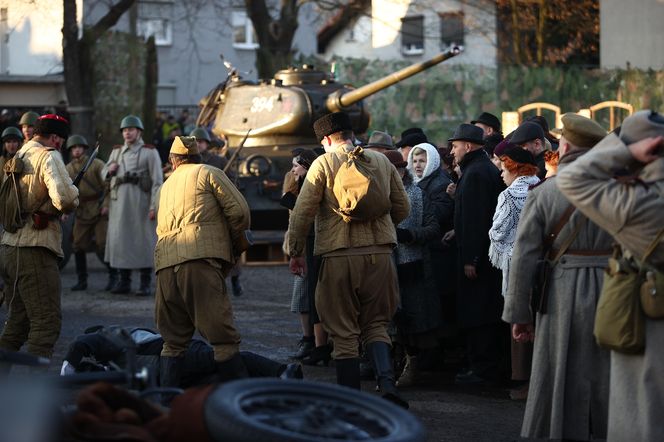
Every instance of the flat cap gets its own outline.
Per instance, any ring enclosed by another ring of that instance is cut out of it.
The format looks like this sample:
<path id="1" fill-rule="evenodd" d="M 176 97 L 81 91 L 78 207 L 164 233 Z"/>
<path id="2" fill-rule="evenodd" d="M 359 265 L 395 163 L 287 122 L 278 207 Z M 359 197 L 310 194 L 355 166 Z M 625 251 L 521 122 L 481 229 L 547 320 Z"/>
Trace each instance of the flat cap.
<path id="1" fill-rule="evenodd" d="M 664 115 L 651 110 L 643 110 L 635 113 L 625 119 L 622 124 L 619 137 L 626 144 L 630 144 L 648 137 L 664 136 Z"/>
<path id="2" fill-rule="evenodd" d="M 544 140 L 545 136 L 544 131 L 540 125 L 534 122 L 527 121 L 519 125 L 510 138 L 510 142 L 513 144 L 520 145 L 533 140 L 537 139 Z"/>
<path id="3" fill-rule="evenodd" d="M 563 124 L 562 132 L 562 136 L 575 146 L 585 148 L 591 148 L 604 138 L 607 134 L 607 131 L 601 127 L 598 123 L 586 117 L 573 113 L 567 113 L 562 116 L 561 120 Z"/>
<path id="4" fill-rule="evenodd" d="M 466 141 L 475 144 L 483 145 L 485 142 L 483 138 L 484 132 L 482 129 L 477 126 L 470 124 L 463 123 L 458 126 L 455 130 L 452 137 L 448 139 L 449 142 L 456 141 Z"/>
<path id="5" fill-rule="evenodd" d="M 508 157 L 513 161 L 520 164 L 528 164 L 538 166 L 532 153 L 515 145 L 512 145 L 508 147 L 501 153 L 500 158 L 504 157 Z"/>
<path id="6" fill-rule="evenodd" d="M 471 121 L 471 124 L 481 123 L 493 128 L 495 130 L 501 132 L 501 123 L 497 116 L 487 112 L 482 112 L 476 119 Z"/>
<path id="7" fill-rule="evenodd" d="M 313 126 L 317 139 L 320 141 L 326 136 L 339 132 L 347 130 L 353 131 L 352 126 L 348 113 L 343 112 L 334 112 L 336 113 L 331 113 L 324 116 L 315 121 Z"/>
<path id="8" fill-rule="evenodd" d="M 369 148 L 375 147 L 380 148 L 391 150 L 395 149 L 395 147 L 391 135 L 385 132 L 378 131 L 374 131 L 371 135 L 367 143 L 364 147 Z"/>
<path id="9" fill-rule="evenodd" d="M 190 136 L 176 136 L 174 140 L 170 149 L 170 154 L 185 155 L 194 155 L 199 154 L 198 147 L 196 141 L 196 137 Z"/>

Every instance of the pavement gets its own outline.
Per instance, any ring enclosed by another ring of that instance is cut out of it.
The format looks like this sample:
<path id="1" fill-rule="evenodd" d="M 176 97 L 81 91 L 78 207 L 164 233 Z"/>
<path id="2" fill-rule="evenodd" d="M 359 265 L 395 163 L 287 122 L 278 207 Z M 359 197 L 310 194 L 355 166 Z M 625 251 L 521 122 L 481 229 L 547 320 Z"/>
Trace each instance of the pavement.
<path id="1" fill-rule="evenodd" d="M 497 442 L 518 440 L 525 403 L 509 400 L 507 388 L 499 386 L 463 387 L 454 385 L 455 366 L 444 367 L 424 375 L 425 385 L 401 390 L 410 403 L 410 411 L 418 417 L 426 428 L 429 442 L 456 441 Z M 289 311 L 292 279 L 286 266 L 246 266 L 241 277 L 245 293 L 240 297 L 232 297 L 236 324 L 242 336 L 241 350 L 249 350 L 279 361 L 288 362 L 289 355 L 295 351 L 301 334 L 298 317 Z M 62 271 L 62 302 L 63 324 L 60 338 L 57 343 L 50 372 L 57 374 L 69 343 L 87 327 L 100 324 L 107 325 L 140 326 L 154 328 L 154 297 L 142 298 L 131 295 L 114 295 L 102 291 L 106 283 L 106 271 L 93 254 L 87 254 L 90 271 L 88 291 L 72 292 L 69 288 L 77 282 L 72 259 Z M 334 367 L 308 367 L 304 366 L 305 379 L 335 383 Z M 375 383 L 365 381 L 362 390 L 373 394 Z M 139 273 L 133 272 L 133 290 L 138 288 Z M 0 319 L 4 320 L 6 308 L 0 309 Z"/>

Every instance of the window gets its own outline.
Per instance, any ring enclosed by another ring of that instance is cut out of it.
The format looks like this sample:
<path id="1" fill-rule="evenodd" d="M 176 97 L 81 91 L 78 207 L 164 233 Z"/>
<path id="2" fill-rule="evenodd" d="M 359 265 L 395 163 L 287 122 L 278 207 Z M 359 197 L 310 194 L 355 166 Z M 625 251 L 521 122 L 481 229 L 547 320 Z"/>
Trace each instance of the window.
<path id="1" fill-rule="evenodd" d="M 161 46 L 172 45 L 172 24 L 170 20 L 161 18 L 143 18 L 137 20 L 137 33 L 147 39 L 149 36 L 154 36 L 156 45 Z"/>
<path id="2" fill-rule="evenodd" d="M 246 13 L 246 11 L 232 11 L 232 18 L 233 40 L 233 46 L 238 49 L 255 49 L 259 47 L 253 25 Z"/>
<path id="3" fill-rule="evenodd" d="M 402 52 L 406 55 L 419 55 L 424 53 L 424 34 L 423 30 L 424 20 L 424 16 L 414 16 L 412 17 L 404 17 L 402 20 L 401 34 L 402 44 Z"/>
<path id="4" fill-rule="evenodd" d="M 452 45 L 464 45 L 464 14 L 461 10 L 456 12 L 451 12 L 439 13 L 440 20 L 441 48 L 446 48 Z"/>

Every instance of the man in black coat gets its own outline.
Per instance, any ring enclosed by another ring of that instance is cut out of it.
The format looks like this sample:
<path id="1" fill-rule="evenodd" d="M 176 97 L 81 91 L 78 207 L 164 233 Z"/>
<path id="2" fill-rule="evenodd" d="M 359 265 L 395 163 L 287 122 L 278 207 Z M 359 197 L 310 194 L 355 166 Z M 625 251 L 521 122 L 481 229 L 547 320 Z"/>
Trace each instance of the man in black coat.
<path id="1" fill-rule="evenodd" d="M 500 321 L 503 304 L 501 292 L 501 273 L 490 264 L 488 254 L 490 242 L 488 234 L 500 192 L 505 188 L 499 172 L 482 148 L 484 143 L 482 128 L 468 124 L 461 124 L 449 140 L 452 144 L 452 152 L 463 173 L 456 189 L 454 226 L 458 248 L 458 281 L 457 308 L 458 322 L 466 337 L 468 370 L 458 374 L 455 381 L 462 384 L 482 382 L 489 378 L 495 378 L 500 374 L 501 362 L 509 342 L 509 332 Z"/>

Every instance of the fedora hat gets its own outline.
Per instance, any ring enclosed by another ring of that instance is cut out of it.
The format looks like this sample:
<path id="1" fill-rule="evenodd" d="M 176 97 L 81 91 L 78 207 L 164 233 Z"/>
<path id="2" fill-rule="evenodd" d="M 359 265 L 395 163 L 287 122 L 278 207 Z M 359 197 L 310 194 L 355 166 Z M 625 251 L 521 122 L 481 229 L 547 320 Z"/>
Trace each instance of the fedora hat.
<path id="1" fill-rule="evenodd" d="M 395 147 L 391 135 L 385 132 L 378 131 L 374 131 L 371 135 L 367 144 L 363 147 L 370 148 L 374 147 L 387 149 L 391 150 L 395 149 Z"/>
<path id="2" fill-rule="evenodd" d="M 480 127 L 469 124 L 463 123 L 458 126 L 455 130 L 452 137 L 448 139 L 449 142 L 458 141 L 466 141 L 471 143 L 480 145 L 484 145 L 485 142 L 483 138 L 484 132 Z"/>
<path id="3" fill-rule="evenodd" d="M 401 134 L 400 140 L 396 143 L 396 147 L 399 148 L 406 146 L 414 146 L 423 143 L 428 142 L 427 136 L 426 136 L 421 128 L 411 128 L 404 130 Z"/>

